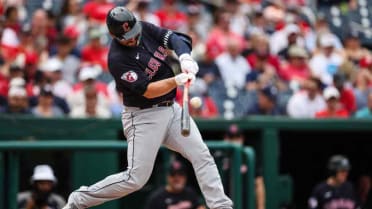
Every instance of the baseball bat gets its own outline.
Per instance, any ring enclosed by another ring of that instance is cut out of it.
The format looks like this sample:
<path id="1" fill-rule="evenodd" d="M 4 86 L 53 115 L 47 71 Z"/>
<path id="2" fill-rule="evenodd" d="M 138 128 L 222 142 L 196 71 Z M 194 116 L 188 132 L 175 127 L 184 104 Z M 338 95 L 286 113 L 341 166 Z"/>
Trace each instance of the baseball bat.
<path id="1" fill-rule="evenodd" d="M 192 81 L 189 81 L 185 83 L 184 87 L 183 96 L 182 106 L 181 125 L 181 134 L 186 137 L 189 136 L 190 132 L 190 122 L 189 105 L 188 107 L 189 99 L 189 90 L 190 82 Z"/>

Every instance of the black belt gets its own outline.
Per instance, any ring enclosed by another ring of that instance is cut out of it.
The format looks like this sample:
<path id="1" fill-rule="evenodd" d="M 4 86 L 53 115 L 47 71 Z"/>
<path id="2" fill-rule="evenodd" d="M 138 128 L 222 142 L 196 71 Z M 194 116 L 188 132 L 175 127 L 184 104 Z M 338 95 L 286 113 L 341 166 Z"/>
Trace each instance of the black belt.
<path id="1" fill-rule="evenodd" d="M 168 101 L 163 101 L 159 103 L 152 105 L 145 106 L 139 107 L 137 108 L 144 109 L 159 107 L 172 106 L 174 103 L 174 101 L 166 100 Z"/>

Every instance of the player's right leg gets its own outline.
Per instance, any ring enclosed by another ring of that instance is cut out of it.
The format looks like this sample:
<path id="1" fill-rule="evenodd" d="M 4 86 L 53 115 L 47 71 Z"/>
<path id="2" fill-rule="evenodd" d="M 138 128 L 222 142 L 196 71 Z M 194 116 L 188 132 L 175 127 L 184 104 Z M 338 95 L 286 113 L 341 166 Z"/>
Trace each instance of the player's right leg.
<path id="1" fill-rule="evenodd" d="M 128 168 L 126 171 L 109 176 L 102 180 L 88 187 L 82 187 L 71 194 L 67 204 L 64 209 L 81 209 L 90 207 L 101 204 L 107 201 L 119 198 L 127 195 L 143 187 L 149 178 L 151 174 L 157 153 L 164 139 L 167 128 L 172 118 L 173 110 L 169 107 L 161 107 L 155 108 L 127 112 L 123 113 L 123 118 L 124 133 L 128 142 L 128 149 L 127 153 L 128 159 Z"/>

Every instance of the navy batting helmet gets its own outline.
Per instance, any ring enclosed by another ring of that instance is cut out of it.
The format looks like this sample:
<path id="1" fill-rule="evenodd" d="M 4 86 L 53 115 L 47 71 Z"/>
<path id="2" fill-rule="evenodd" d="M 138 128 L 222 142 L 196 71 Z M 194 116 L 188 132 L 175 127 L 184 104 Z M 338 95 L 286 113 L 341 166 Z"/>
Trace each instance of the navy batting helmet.
<path id="1" fill-rule="evenodd" d="M 135 17 L 133 13 L 126 8 L 121 6 L 117 6 L 119 7 L 115 7 L 109 11 L 106 18 L 106 22 L 109 32 L 117 38 L 121 40 L 123 39 L 127 40 L 135 37 L 139 34 L 141 33 L 142 28 L 141 24 Z"/>
<path id="2" fill-rule="evenodd" d="M 328 169 L 331 175 L 335 175 L 338 171 L 345 170 L 347 171 L 351 169 L 351 166 L 349 161 L 345 156 L 341 155 L 333 155 L 329 160 L 328 165 Z"/>

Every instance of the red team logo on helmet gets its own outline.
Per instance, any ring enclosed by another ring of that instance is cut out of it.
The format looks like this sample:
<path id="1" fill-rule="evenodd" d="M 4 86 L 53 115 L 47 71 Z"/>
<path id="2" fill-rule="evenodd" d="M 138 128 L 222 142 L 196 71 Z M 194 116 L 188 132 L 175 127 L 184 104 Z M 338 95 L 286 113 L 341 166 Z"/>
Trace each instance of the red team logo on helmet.
<path id="1" fill-rule="evenodd" d="M 125 33 L 129 31 L 130 29 L 129 24 L 128 26 L 128 22 L 124 22 L 122 26 Z"/>
<path id="2" fill-rule="evenodd" d="M 127 81 L 127 82 L 131 82 L 131 83 L 136 81 L 138 78 L 137 74 L 136 73 L 132 71 L 129 71 L 125 73 L 121 76 L 121 79 Z"/>

